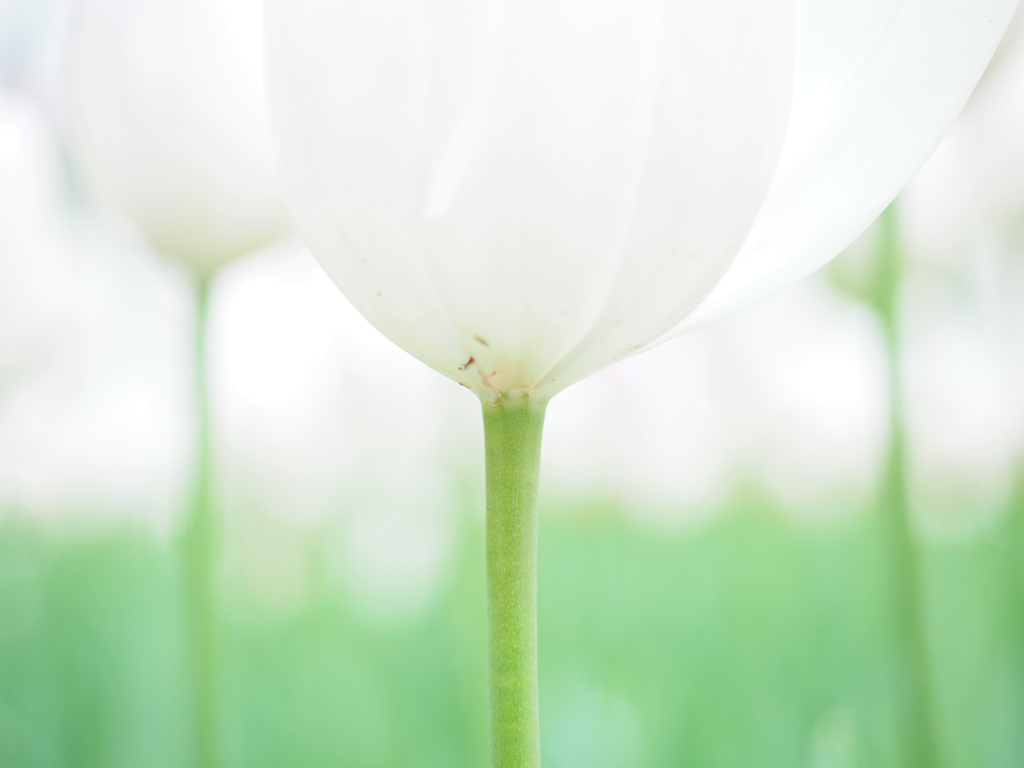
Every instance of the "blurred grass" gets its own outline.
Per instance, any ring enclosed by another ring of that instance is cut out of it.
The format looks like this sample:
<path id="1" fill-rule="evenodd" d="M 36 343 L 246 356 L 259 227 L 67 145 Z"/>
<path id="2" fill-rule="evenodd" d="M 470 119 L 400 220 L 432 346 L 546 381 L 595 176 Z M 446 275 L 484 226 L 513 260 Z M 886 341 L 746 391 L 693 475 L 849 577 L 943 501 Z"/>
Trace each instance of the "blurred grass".
<path id="1" fill-rule="evenodd" d="M 642 530 L 612 509 L 571 516 L 542 512 L 539 585 L 542 744 L 546 768 L 700 766 L 850 768 L 898 768 L 907 697 L 906 660 L 900 658 L 878 512 L 828 532 L 795 528 L 756 500 L 749 500 L 696 532 L 670 533 Z M 398 624 L 367 619 L 329 576 L 322 535 L 307 536 L 308 589 L 302 605 L 287 613 L 268 611 L 234 579 L 227 636 L 229 765 L 256 768 L 339 766 L 467 767 L 486 765 L 482 520 L 464 519 L 451 569 L 436 600 L 421 614 Z M 170 550 L 137 531 L 112 531 L 89 538 L 58 538 L 11 517 L 0 529 L 0 764 L 3 768 L 190 766 L 193 752 L 175 566 Z M 944 768 L 980 768 L 1024 765 L 1024 523 L 1020 503 L 998 526 L 965 542 L 925 546 L 925 584 L 929 649 Z"/>

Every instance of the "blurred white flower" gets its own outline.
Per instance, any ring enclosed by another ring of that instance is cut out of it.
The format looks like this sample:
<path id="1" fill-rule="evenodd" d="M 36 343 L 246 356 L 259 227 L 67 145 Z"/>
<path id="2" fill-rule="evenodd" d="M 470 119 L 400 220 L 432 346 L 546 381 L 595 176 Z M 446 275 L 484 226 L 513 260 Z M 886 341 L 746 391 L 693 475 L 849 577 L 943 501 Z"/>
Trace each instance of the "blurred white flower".
<path id="1" fill-rule="evenodd" d="M 202 272 L 209 272 L 228 259 L 254 249 L 282 235 L 290 226 L 280 192 L 268 135 L 262 97 L 259 48 L 260 0 L 80 0 L 69 62 L 69 104 L 72 145 L 88 180 L 103 201 L 135 222 L 158 250 L 183 258 Z"/>
<path id="2" fill-rule="evenodd" d="M 187 347 L 181 331 L 185 302 L 183 276 L 140 256 L 137 247 L 113 243 L 97 223 L 69 215 L 61 149 L 51 120 L 35 100 L 25 95 L 0 90 L 0 508 L 78 524 L 96 519 L 128 516 L 165 526 L 181 481 L 186 442 L 184 389 L 179 375 Z"/>
<path id="3" fill-rule="evenodd" d="M 664 338 L 749 304 L 814 270 L 845 247 L 880 213 L 928 156 L 980 77 L 1016 6 L 1015 0 L 909 0 L 842 3 L 820 0 L 703 0 L 689 3 L 633 2 L 400 2 L 327 3 L 320 0 L 268 0 L 266 31 L 268 106 L 295 219 L 315 255 L 356 307 L 391 340 L 489 401 L 503 393 L 530 392 L 542 400 L 589 374 Z"/>
<path id="4" fill-rule="evenodd" d="M 244 511 L 246 522 L 256 513 L 296 529 L 328 531 L 327 554 L 330 575 L 359 608 L 376 620 L 393 622 L 417 614 L 437 593 L 455 534 L 454 519 L 460 505 L 455 486 L 461 460 L 446 429 L 446 414 L 453 409 L 476 409 L 473 399 L 393 346 L 346 302 L 303 246 L 284 242 L 235 262 L 218 277 L 211 343 L 213 401 L 228 513 Z"/>
<path id="5" fill-rule="evenodd" d="M 0 389 L 5 380 L 44 354 L 68 315 L 67 305 L 71 297 L 70 273 L 74 266 L 70 254 L 71 246 L 61 214 L 58 189 L 59 161 L 52 127 L 42 112 L 28 97 L 0 89 Z"/>
<path id="6" fill-rule="evenodd" d="M 544 456 L 545 498 L 558 499 L 562 507 L 572 508 L 572 501 L 612 500 L 623 503 L 629 514 L 642 523 L 660 528 L 678 528 L 699 524 L 720 509 L 734 475 L 734 447 L 727 411 L 732 404 L 727 400 L 710 351 L 706 333 L 697 333 L 675 344 L 668 345 L 595 374 L 560 396 L 559 407 L 547 416 Z"/>
<path id="7" fill-rule="evenodd" d="M 912 275 L 908 282 L 904 309 L 904 397 L 908 438 L 911 507 L 918 527 L 926 534 L 947 538 L 972 533 L 1005 511 L 1015 477 L 1024 428 L 1024 406 L 1014 374 L 1014 351 L 1007 330 L 979 309 L 978 302 L 963 285 L 921 275 Z"/>
<path id="8" fill-rule="evenodd" d="M 186 473 L 189 439 L 188 394 L 180 375 L 190 349 L 184 332 L 189 304 L 186 279 L 148 253 L 113 242 L 108 233 L 96 225 L 82 224 L 76 228 L 75 256 L 79 263 L 67 324 L 61 330 L 58 349 L 41 365 L 7 389 L 0 404 L 0 508 L 23 511 L 73 527 L 97 522 L 131 519 L 167 535 Z"/>
<path id="9" fill-rule="evenodd" d="M 66 52 L 71 0 L 0 0 L 0 82 L 32 95 L 55 116 L 63 115 L 64 88 L 66 77 Z"/>
<path id="10" fill-rule="evenodd" d="M 1001 47 L 999 56 L 942 144 L 909 185 L 901 199 L 900 217 L 910 269 L 901 318 L 905 334 L 905 395 L 908 421 L 912 503 L 916 520 L 924 532 L 941 536 L 963 535 L 976 530 L 1004 510 L 1024 448 L 1021 393 L 1024 389 L 1024 182 L 1024 12 L 1019 11 L 1013 28 Z"/>
<path id="11" fill-rule="evenodd" d="M 804 521 L 818 523 L 841 520 L 869 508 L 874 499 L 889 432 L 889 387 L 885 345 L 878 319 L 870 309 L 837 293 L 822 279 L 813 278 L 713 329 L 719 360 L 727 368 L 721 379 L 728 388 L 737 451 L 748 472 L 786 511 Z"/>
<path id="12" fill-rule="evenodd" d="M 999 60 L 983 81 L 935 153 L 910 183 L 901 199 L 901 218 L 909 246 L 908 255 L 920 261 L 955 269 L 958 263 L 988 251 L 1024 253 L 1024 72 L 1024 22 L 1018 18 L 1014 35 L 1006 40 Z"/>
<path id="13" fill-rule="evenodd" d="M 835 292 L 824 279 L 812 278 L 726 321 L 590 377 L 560 396 L 560 406 L 547 417 L 545 458 L 546 496 L 560 499 L 613 498 L 628 502 L 628 511 L 646 524 L 674 527 L 697 524 L 719 511 L 740 478 L 750 480 L 798 521 L 815 525 L 834 523 L 869 509 L 876 495 L 889 434 L 887 355 L 878 319 L 870 309 Z"/>

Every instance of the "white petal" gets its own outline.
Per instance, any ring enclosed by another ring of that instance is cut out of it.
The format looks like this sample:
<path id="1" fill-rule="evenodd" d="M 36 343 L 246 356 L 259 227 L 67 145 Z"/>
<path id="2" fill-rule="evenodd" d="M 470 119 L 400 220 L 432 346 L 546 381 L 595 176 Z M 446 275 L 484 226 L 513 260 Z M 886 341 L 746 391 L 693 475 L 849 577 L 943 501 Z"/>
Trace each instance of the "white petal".
<path id="1" fill-rule="evenodd" d="M 860 0 L 854 3 L 831 0 L 800 0 L 801 64 L 792 120 L 778 174 L 747 242 L 719 285 L 692 315 L 665 339 L 750 305 L 814 271 L 846 247 L 891 201 L 931 153 L 980 78 L 1014 12 L 1017 0 Z"/>
<path id="2" fill-rule="evenodd" d="M 271 118 L 297 224 L 314 253 L 353 303 L 385 334 L 430 365 L 480 391 L 530 389 L 544 381 L 549 394 L 670 329 L 705 295 L 737 251 L 759 209 L 781 151 L 793 82 L 796 14 L 792 0 L 705 0 L 689 3 L 561 0 L 319 3 L 312 0 L 273 0 L 267 4 L 267 68 Z"/>

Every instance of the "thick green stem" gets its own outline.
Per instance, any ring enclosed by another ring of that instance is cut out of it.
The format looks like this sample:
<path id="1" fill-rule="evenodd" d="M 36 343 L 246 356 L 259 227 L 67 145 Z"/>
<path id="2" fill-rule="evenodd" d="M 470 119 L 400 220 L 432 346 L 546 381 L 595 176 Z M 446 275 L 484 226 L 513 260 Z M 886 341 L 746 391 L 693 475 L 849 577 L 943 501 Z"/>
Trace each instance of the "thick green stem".
<path id="1" fill-rule="evenodd" d="M 217 570 L 220 559 L 220 521 L 212 495 L 212 473 L 208 403 L 207 350 L 209 281 L 204 278 L 200 282 L 197 303 L 198 307 L 194 348 L 196 420 L 196 443 L 192 498 L 188 516 L 184 526 L 181 545 L 185 617 L 192 686 L 197 763 L 198 768 L 219 768 L 221 761 L 219 737 L 219 703 L 217 651 Z"/>
<path id="2" fill-rule="evenodd" d="M 536 597 L 537 505 L 541 442 L 545 408 L 526 399 L 514 400 L 504 398 L 496 405 L 483 404 L 486 452 L 487 534 L 488 695 L 490 719 L 490 751 L 492 768 L 539 768 L 540 762 L 537 673 Z"/>
<path id="3" fill-rule="evenodd" d="M 897 216 L 894 203 L 881 217 L 880 273 L 874 302 L 882 318 L 886 339 L 889 366 L 891 409 L 891 431 L 884 489 L 885 508 L 887 512 L 886 533 L 901 650 L 907 662 L 909 698 L 905 764 L 913 768 L 937 768 L 938 762 L 931 698 L 920 554 L 911 527 L 908 511 L 905 430 L 900 358 L 901 349 L 897 312 L 898 293 L 901 271 Z"/>

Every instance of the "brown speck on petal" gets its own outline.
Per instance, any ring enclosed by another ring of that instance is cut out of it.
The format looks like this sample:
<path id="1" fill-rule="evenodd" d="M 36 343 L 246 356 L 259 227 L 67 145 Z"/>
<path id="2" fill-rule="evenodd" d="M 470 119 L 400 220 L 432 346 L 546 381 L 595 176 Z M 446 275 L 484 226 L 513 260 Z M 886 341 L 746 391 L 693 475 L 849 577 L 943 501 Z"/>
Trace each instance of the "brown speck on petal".
<path id="1" fill-rule="evenodd" d="M 466 363 L 460 366 L 458 370 L 463 371 L 475 363 L 475 358 L 472 356 L 470 356 Z"/>
<path id="2" fill-rule="evenodd" d="M 486 347 L 490 347 L 489 343 L 483 338 L 479 335 L 475 335 L 474 338 L 477 342 Z"/>

